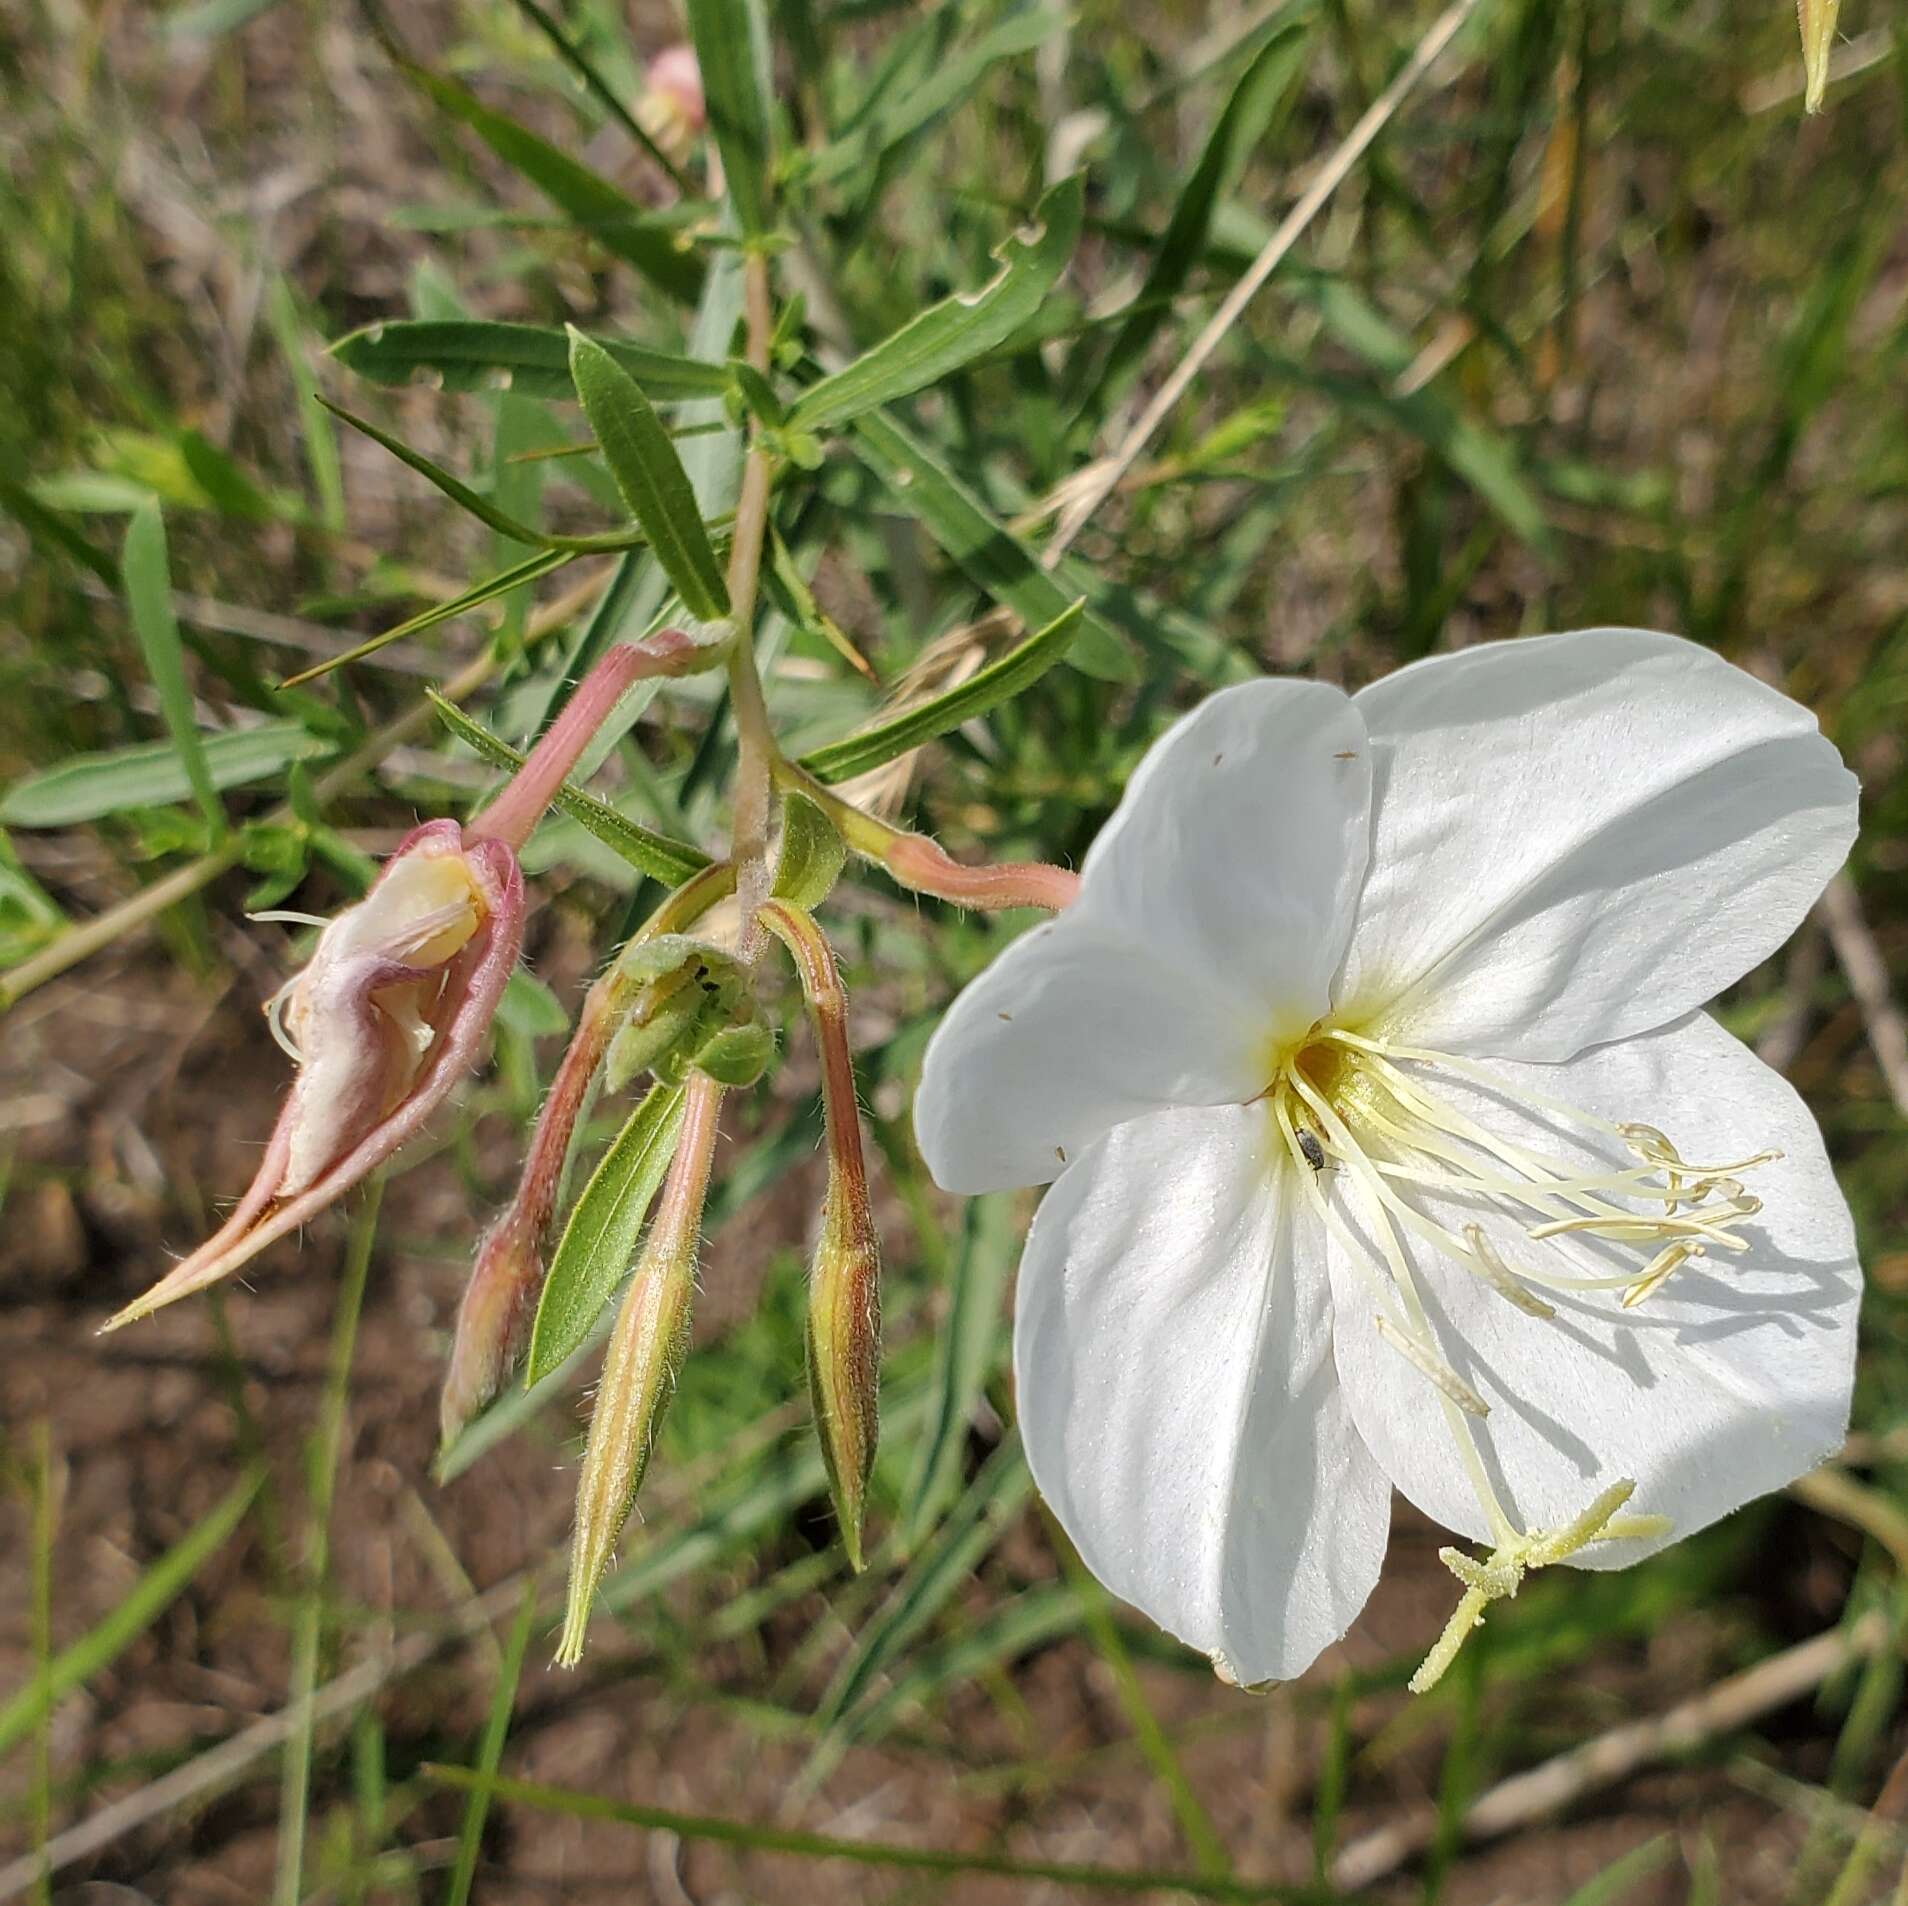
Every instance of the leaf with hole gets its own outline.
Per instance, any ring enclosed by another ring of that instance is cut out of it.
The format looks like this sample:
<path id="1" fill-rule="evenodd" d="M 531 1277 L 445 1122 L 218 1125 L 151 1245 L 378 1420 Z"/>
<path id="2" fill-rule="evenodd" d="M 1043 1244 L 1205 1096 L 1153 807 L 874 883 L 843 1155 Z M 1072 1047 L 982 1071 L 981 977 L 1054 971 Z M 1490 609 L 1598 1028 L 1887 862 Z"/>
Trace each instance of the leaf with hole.
<path id="1" fill-rule="evenodd" d="M 926 310 L 843 369 L 813 384 L 796 402 L 789 416 L 792 427 L 819 430 L 835 427 L 875 407 L 924 389 L 998 345 L 1037 314 L 1073 253 L 1080 231 L 1083 203 L 1081 179 L 1076 175 L 1051 188 L 1036 208 L 1033 227 L 1009 239 L 998 253 L 1002 266 L 994 278 L 977 292 L 951 296 Z"/>

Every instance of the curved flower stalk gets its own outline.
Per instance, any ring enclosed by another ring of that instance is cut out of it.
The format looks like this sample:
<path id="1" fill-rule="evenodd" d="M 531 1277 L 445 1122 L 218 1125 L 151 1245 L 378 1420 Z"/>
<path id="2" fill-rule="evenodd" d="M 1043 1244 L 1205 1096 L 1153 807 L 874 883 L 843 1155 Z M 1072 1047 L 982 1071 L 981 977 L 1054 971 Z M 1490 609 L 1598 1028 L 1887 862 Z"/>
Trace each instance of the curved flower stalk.
<path id="1" fill-rule="evenodd" d="M 1487 645 L 1413 665 L 1351 698 L 1320 684 L 1263 680 L 1216 694 L 1155 745 L 1086 860 L 1076 904 L 1016 943 L 961 995 L 930 1046 L 914 1119 L 938 1183 L 964 1193 L 1051 1181 L 1020 1268 L 1015 1352 L 1022 1431 L 1036 1479 L 1093 1570 L 1241 1683 L 1295 1676 L 1354 1620 L 1380 1572 L 1392 1486 L 1488 1554 L 1444 1553 L 1466 1594 L 1416 1686 L 1433 1682 L 1486 1608 L 1539 1566 L 1621 1567 L 1796 1477 L 1837 1446 L 1847 1420 L 1860 1284 L 1850 1220 L 1813 1121 L 1791 1088 L 1699 1008 L 1783 942 L 1849 851 L 1859 790 L 1805 709 L 1692 643 L 1642 631 L 1598 630 Z"/>
<path id="2" fill-rule="evenodd" d="M 427 822 L 403 839 L 364 898 L 324 926 L 311 961 L 266 1004 L 272 1030 L 299 1068 L 253 1182 L 223 1227 L 104 1327 L 114 1330 L 228 1276 L 342 1195 L 417 1133 L 473 1063 L 521 949 L 526 901 L 516 854 L 587 743 L 636 679 L 706 667 L 719 653 L 674 629 L 606 652 L 496 801 L 467 827 L 448 819 Z"/>

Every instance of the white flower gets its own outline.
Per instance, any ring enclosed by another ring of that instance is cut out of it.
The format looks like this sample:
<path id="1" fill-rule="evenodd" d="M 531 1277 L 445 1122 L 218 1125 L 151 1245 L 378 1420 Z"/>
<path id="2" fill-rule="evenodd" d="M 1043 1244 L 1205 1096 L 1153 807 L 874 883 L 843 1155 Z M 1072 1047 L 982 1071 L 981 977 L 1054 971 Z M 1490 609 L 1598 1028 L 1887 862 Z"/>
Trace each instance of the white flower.
<path id="1" fill-rule="evenodd" d="M 1009 948 L 956 1002 L 929 1048 L 914 1120 L 925 1159 L 942 1187 L 967 1194 L 1050 1181 L 1019 1272 L 1015 1352 L 1021 1427 L 1035 1478 L 1095 1574 L 1241 1682 L 1295 1676 L 1351 1624 L 1377 1579 L 1394 1485 L 1430 1517 L 1491 1550 L 1488 1562 L 1446 1552 L 1468 1591 L 1429 1679 L 1488 1602 L 1549 1561 L 1620 1567 L 1796 1477 L 1839 1444 L 1849 1406 L 1859 1286 L 1851 1223 L 1812 1119 L 1790 1087 L 1698 1008 L 1782 944 L 1845 856 L 1855 833 L 1857 785 L 1804 709 L 1698 646 L 1646 631 L 1596 630 L 1478 647 L 1413 665 L 1350 698 L 1323 684 L 1261 680 L 1215 694 L 1153 747 L 1085 861 L 1077 903 Z"/>

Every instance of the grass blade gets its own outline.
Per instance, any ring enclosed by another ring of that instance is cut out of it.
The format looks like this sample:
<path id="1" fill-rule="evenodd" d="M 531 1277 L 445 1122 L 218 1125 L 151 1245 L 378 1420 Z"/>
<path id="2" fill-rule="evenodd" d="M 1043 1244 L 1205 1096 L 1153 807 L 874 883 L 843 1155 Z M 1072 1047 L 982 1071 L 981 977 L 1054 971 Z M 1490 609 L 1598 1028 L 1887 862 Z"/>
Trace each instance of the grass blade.
<path id="1" fill-rule="evenodd" d="M 204 1563 L 226 1543 L 250 1506 L 265 1478 L 262 1466 L 249 1469 L 218 1504 L 141 1575 L 131 1591 L 86 1634 L 55 1656 L 45 1677 L 46 1700 L 56 1702 L 100 1672 L 155 1621 L 192 1580 Z M 0 1756 L 8 1752 L 32 1731 L 40 1690 L 27 1686 L 0 1707 Z"/>
<path id="2" fill-rule="evenodd" d="M 641 389 L 602 347 L 574 329 L 569 332 L 571 372 L 579 397 L 611 473 L 661 565 L 691 614 L 705 622 L 719 621 L 729 613 L 728 593 L 695 494 L 674 444 Z"/>
<path id="3" fill-rule="evenodd" d="M 899 1535 L 902 1551 L 910 1551 L 926 1537 L 941 1509 L 957 1488 L 969 1423 L 987 1381 L 997 1363 L 1006 1330 L 1001 1299 L 1019 1254 L 1020 1239 L 1010 1199 L 996 1195 L 969 1200 L 964 1211 L 962 1244 L 949 1279 L 948 1313 L 938 1333 L 927 1423 L 920 1443 Z"/>
<path id="4" fill-rule="evenodd" d="M 279 1832 L 273 1906 L 297 1906 L 303 1895 L 304 1844 L 310 1809 L 310 1777 L 317 1688 L 329 1567 L 330 1527 L 349 1393 L 349 1381 L 370 1262 L 373 1254 L 384 1180 L 381 1173 L 373 1176 L 354 1219 L 334 1319 L 325 1385 L 307 1452 L 309 1511 L 301 1590 L 293 1621 L 290 1704 L 293 1722 L 281 1769 Z"/>
<path id="5" fill-rule="evenodd" d="M 640 871 L 672 888 L 709 863 L 709 857 L 690 845 L 653 832 L 567 781 L 553 798 L 553 804 Z M 511 773 L 522 766 L 525 756 L 432 689 L 425 691 L 441 722 L 484 760 Z"/>
<path id="6" fill-rule="evenodd" d="M 574 399 L 566 333 L 551 327 L 491 321 L 420 319 L 379 321 L 342 336 L 329 347 L 330 354 L 357 374 L 382 385 L 401 385 L 424 373 L 451 392 L 504 387 L 526 396 L 567 401 Z M 726 367 L 606 338 L 593 338 L 655 401 L 724 394 L 732 380 Z"/>
<path id="7" fill-rule="evenodd" d="M 157 500 L 150 499 L 133 512 L 126 531 L 122 554 L 122 577 L 131 616 L 175 751 L 187 781 L 216 842 L 227 831 L 224 811 L 207 766 L 185 675 L 179 628 L 172 608 L 170 574 L 164 523 Z"/>
<path id="8" fill-rule="evenodd" d="M 420 1771 L 430 1780 L 466 1793 L 481 1786 L 498 1799 L 576 1818 L 611 1822 L 756 1851 L 949 1876 L 979 1874 L 1131 1894 L 1180 1892 L 1200 1898 L 1232 1902 L 1286 1902 L 1288 1906 L 1331 1906 L 1337 1897 L 1310 1887 L 1291 1887 L 1268 1881 L 1245 1881 L 1192 1873 L 1117 1868 L 1070 1862 L 1023 1861 L 1002 1855 L 839 1838 L 744 1820 L 676 1812 L 550 1785 L 497 1777 L 486 1781 L 469 1770 L 427 1763 Z"/>
<path id="9" fill-rule="evenodd" d="M 673 1154 L 683 1112 L 683 1088 L 657 1083 L 631 1114 L 571 1211 L 553 1257 L 534 1322 L 523 1382 L 533 1385 L 555 1368 L 582 1342 L 629 1269 L 647 1212 Z"/>
<path id="10" fill-rule="evenodd" d="M 1002 270 L 976 294 L 956 294 L 930 307 L 852 363 L 811 386 L 791 409 L 792 427 L 819 430 L 837 426 L 873 408 L 927 387 L 999 344 L 1036 315 L 1072 255 L 1079 236 L 1083 207 L 1082 185 L 1077 175 L 1054 187 L 1039 201 L 1032 230 L 1010 238 L 997 252 Z"/>
<path id="11" fill-rule="evenodd" d="M 1063 616 L 1074 598 L 1040 566 L 1009 529 L 916 438 L 884 411 L 859 416 L 852 427 L 855 453 L 884 480 L 895 506 L 914 517 L 969 580 L 992 600 L 1012 609 L 1028 627 L 1041 630 Z M 1111 680 L 1131 680 L 1135 669 L 1120 638 L 1089 610 L 1082 618 L 1071 661 L 1085 673 Z"/>
<path id="12" fill-rule="evenodd" d="M 504 1651 L 474 1770 L 485 1782 L 494 1779 L 504 1747 L 527 1648 L 535 1620 L 539 1584 L 533 1578 L 525 1587 Z M 456 1863 L 445 1895 L 445 1906 L 467 1906 L 474 1880 L 490 1798 L 488 1786 L 471 1788 L 459 1834 Z"/>
<path id="13" fill-rule="evenodd" d="M 1055 620 L 961 684 L 927 702 L 803 757 L 800 765 L 824 782 L 835 783 L 872 769 L 996 707 L 1023 691 L 1064 657 L 1080 629 L 1086 608 L 1083 598 L 1072 603 Z"/>
<path id="14" fill-rule="evenodd" d="M 496 155 L 551 200 L 573 224 L 677 302 L 694 302 L 704 276 L 700 260 L 681 243 L 676 232 L 604 179 L 516 121 L 483 105 L 468 88 L 417 63 L 393 45 L 391 53 L 408 79 L 441 110 L 470 128 Z"/>
<path id="15" fill-rule="evenodd" d="M 1217 207 L 1233 186 L 1301 68 L 1309 22 L 1296 20 L 1281 23 L 1247 66 L 1221 110 L 1195 168 L 1180 193 L 1143 284 L 1096 377 L 1077 405 L 1081 413 L 1104 414 L 1125 390 L 1204 251 Z"/>

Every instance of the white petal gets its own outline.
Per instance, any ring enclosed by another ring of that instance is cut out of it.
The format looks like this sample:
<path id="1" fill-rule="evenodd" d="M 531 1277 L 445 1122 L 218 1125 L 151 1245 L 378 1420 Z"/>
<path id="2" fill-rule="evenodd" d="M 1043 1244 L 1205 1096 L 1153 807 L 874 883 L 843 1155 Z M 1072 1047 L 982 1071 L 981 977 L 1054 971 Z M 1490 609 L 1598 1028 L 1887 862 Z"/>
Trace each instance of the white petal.
<path id="1" fill-rule="evenodd" d="M 1457 1263 L 1421 1241 L 1408 1246 L 1444 1358 L 1492 1407 L 1473 1431 L 1507 1510 L 1528 1529 L 1568 1522 L 1616 1479 L 1637 1481 L 1630 1511 L 1670 1517 L 1668 1537 L 1586 1550 L 1584 1564 L 1618 1568 L 1788 1482 L 1837 1449 L 1847 1425 L 1860 1288 L 1852 1225 L 1811 1115 L 1788 1084 L 1704 1014 L 1551 1067 L 1486 1062 L 1494 1077 L 1620 1122 L 1643 1121 L 1662 1129 L 1691 1163 L 1721 1164 L 1775 1146 L 1785 1158 L 1742 1175 L 1764 1210 L 1740 1227 L 1752 1248 L 1684 1264 L 1654 1297 L 1624 1313 L 1617 1293 L 1539 1292 L 1558 1309 L 1553 1321 L 1527 1316 Z M 1488 1531 L 1428 1385 L 1372 1328 L 1369 1289 L 1335 1243 L 1332 1255 L 1338 1365 L 1358 1428 L 1395 1485 L 1432 1518 L 1479 1541 Z M 1629 1272 L 1646 1261 L 1637 1248 L 1572 1240 L 1569 1264 L 1554 1245 L 1530 1242 L 1502 1206 L 1445 1196 L 1418 1205 L 1451 1229 L 1479 1221 L 1509 1267 Z M 1438 1071 L 1438 1093 L 1493 1130 L 1550 1157 L 1587 1160 L 1596 1154 L 1480 1087 L 1465 1087 Z M 1363 1212 L 1342 1171 L 1332 1191 Z M 1603 1157 L 1631 1165 L 1613 1142 Z"/>
<path id="2" fill-rule="evenodd" d="M 1067 912 L 1021 939 L 958 998 L 929 1045 L 914 1117 L 923 1156 L 943 1188 L 966 1193 L 1049 1181 L 1084 1147 L 1120 1121 L 1172 1104 L 1240 1103 L 1265 1087 L 1272 1047 L 1301 1033 L 1326 1011 L 1365 864 L 1370 764 L 1362 726 L 1345 696 L 1321 684 L 1257 681 L 1218 693 L 1182 720 L 1149 752 L 1083 864 L 1080 895 Z"/>
<path id="3" fill-rule="evenodd" d="M 1489 644 L 1416 664 L 1378 682 L 1355 699 L 1371 733 L 1375 772 L 1371 868 L 1339 992 L 1340 1008 L 1370 1005 L 1397 1036 L 1448 1050 L 1548 1061 L 1668 1022 L 1710 999 L 1784 942 L 1845 856 L 1855 833 L 1857 785 L 1805 709 L 1695 644 L 1650 632 L 1607 629 Z"/>
<path id="4" fill-rule="evenodd" d="M 1295 1677 L 1354 1620 L 1376 1581 L 1388 1533 L 1389 1488 L 1348 1421 L 1331 1358 L 1331 1310 L 1322 1231 L 1303 1203 L 1263 1106 L 1165 1112 L 1117 1128 L 1069 1168 L 1042 1202 L 1019 1274 L 1015 1347 L 1020 1425 L 1035 1479 L 1090 1568 L 1110 1588 L 1245 1683 Z"/>

